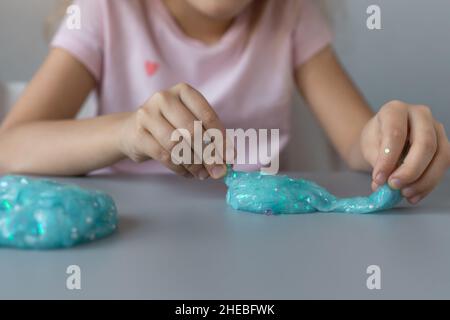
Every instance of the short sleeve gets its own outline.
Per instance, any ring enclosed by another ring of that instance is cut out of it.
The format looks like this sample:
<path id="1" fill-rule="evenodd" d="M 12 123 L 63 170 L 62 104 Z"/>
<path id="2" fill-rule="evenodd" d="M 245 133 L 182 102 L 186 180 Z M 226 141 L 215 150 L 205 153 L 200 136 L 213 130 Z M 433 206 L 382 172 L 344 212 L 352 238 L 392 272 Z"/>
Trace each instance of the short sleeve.
<path id="1" fill-rule="evenodd" d="M 317 53 L 331 43 L 332 39 L 332 34 L 327 23 L 325 18 L 316 5 L 313 0 L 303 0 L 299 9 L 300 11 L 293 35 L 293 58 L 294 67 L 297 67 L 308 61 L 311 58 Z"/>
<path id="2" fill-rule="evenodd" d="M 103 46 L 102 13 L 102 0 L 75 0 L 67 13 L 65 18 L 61 24 L 51 43 L 51 47 L 60 48 L 65 49 L 83 64 L 92 74 L 98 82 L 102 74 Z M 79 28 L 73 28 L 76 23 L 79 16 Z"/>

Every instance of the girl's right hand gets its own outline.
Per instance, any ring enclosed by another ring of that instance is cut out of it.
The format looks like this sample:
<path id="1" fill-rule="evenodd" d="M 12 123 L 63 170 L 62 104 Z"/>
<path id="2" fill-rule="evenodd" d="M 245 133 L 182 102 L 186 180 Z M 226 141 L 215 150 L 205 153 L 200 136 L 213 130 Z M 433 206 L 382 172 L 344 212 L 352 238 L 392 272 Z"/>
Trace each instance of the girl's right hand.
<path id="1" fill-rule="evenodd" d="M 206 179 L 210 176 L 216 179 L 223 177 L 226 173 L 225 160 L 218 164 L 209 165 L 205 163 L 202 154 L 194 154 L 193 143 L 189 142 L 192 152 L 191 159 L 199 156 L 203 164 L 175 164 L 172 160 L 171 151 L 180 141 L 171 141 L 172 133 L 179 128 L 187 129 L 194 138 L 194 121 L 201 121 L 203 126 L 202 137 L 205 130 L 213 128 L 220 130 L 225 139 L 225 130 L 216 113 L 206 100 L 198 91 L 186 84 L 182 83 L 164 91 L 157 92 L 140 108 L 125 118 L 120 134 L 119 143 L 120 151 L 126 156 L 136 162 L 141 162 L 151 159 L 157 160 L 173 171 L 186 177 L 195 177 L 202 180 Z"/>

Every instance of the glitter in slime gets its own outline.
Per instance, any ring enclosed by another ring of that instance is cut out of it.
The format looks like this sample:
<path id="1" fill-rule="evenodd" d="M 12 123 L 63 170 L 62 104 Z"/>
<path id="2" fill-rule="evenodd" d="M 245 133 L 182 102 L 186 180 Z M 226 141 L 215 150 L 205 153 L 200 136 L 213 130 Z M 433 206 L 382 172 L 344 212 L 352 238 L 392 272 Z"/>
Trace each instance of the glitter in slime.
<path id="1" fill-rule="evenodd" d="M 368 197 L 339 198 L 333 195 L 322 187 L 311 181 L 300 179 L 293 179 L 283 175 L 269 175 L 258 172 L 241 172 L 235 171 L 229 167 L 225 178 L 225 182 L 228 187 L 227 198 L 227 202 L 233 209 L 238 210 L 266 214 L 294 214 L 319 212 L 369 213 L 389 209 L 393 207 L 402 200 L 401 191 L 392 189 L 387 185 L 383 185 Z"/>
<path id="2" fill-rule="evenodd" d="M 0 179 L 0 247 L 14 247 L 24 249 L 53 249 L 70 247 L 104 237 L 114 232 L 117 226 L 117 210 L 114 202 L 110 196 L 100 191 L 92 190 L 86 190 L 74 185 L 68 185 L 49 180 L 32 178 L 21 176 L 5 176 Z"/>

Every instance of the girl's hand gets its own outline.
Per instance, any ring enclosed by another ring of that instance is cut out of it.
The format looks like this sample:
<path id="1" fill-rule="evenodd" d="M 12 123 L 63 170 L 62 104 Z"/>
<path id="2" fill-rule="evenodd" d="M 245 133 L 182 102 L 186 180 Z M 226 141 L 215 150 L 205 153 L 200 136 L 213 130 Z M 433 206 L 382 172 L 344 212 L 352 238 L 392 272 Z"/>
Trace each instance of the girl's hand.
<path id="1" fill-rule="evenodd" d="M 382 107 L 380 111 L 371 119 L 362 132 L 361 140 L 361 149 L 364 157 L 373 167 L 372 186 L 374 190 L 387 181 L 392 188 L 401 189 L 403 195 L 412 204 L 416 204 L 426 196 L 438 184 L 450 165 L 450 145 L 443 125 L 433 118 L 430 108 L 423 106 L 410 105 L 399 101 L 392 101 Z"/>
<path id="2" fill-rule="evenodd" d="M 135 112 L 131 113 L 125 120 L 120 135 L 119 148 L 124 155 L 137 162 L 141 162 L 151 159 L 157 160 L 173 171 L 186 177 L 195 177 L 203 180 L 211 176 L 217 179 L 223 177 L 226 172 L 225 160 L 221 164 L 211 165 L 205 164 L 202 154 L 194 154 L 193 142 L 184 140 L 183 143 L 188 143 L 192 148 L 191 159 L 201 159 L 200 164 L 176 164 L 172 161 L 171 151 L 180 141 L 171 141 L 172 133 L 177 129 L 187 129 L 194 138 L 194 121 L 202 121 L 203 131 L 212 128 L 221 130 L 225 138 L 225 130 L 216 113 L 203 96 L 197 91 L 188 85 L 184 84 L 179 84 L 167 90 L 156 93 L 140 108 Z"/>

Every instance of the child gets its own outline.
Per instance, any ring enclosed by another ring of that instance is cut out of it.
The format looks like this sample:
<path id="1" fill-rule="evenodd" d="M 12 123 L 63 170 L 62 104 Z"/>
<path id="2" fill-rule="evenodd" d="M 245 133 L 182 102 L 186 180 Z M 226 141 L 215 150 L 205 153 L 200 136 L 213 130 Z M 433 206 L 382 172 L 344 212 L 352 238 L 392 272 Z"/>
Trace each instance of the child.
<path id="1" fill-rule="evenodd" d="M 162 165 L 184 176 L 222 178 L 226 169 L 222 164 L 177 164 L 171 161 L 171 151 L 175 143 L 169 138 L 176 128 L 192 129 L 194 120 L 201 120 L 205 129 L 244 128 L 280 128 L 280 149 L 285 146 L 288 139 L 292 84 L 301 92 L 342 158 L 355 170 L 372 170 L 373 189 L 387 182 L 394 188 L 401 189 L 404 196 L 413 204 L 417 203 L 435 187 L 448 169 L 450 162 L 450 146 L 443 126 L 433 118 L 429 107 L 396 101 L 389 102 L 374 114 L 343 70 L 330 46 L 331 35 L 313 0 L 79 0 L 74 3 L 81 9 L 81 29 L 72 30 L 63 22 L 52 43 L 52 50 L 23 95 L 3 123 L 0 133 L 0 167 L 3 172 L 60 175 L 80 175 L 105 167 L 112 172 L 148 173 L 160 171 Z M 86 97 L 95 88 L 99 98 L 98 118 L 74 120 Z M 404 152 L 404 161 L 399 163 Z"/>

